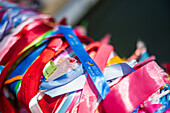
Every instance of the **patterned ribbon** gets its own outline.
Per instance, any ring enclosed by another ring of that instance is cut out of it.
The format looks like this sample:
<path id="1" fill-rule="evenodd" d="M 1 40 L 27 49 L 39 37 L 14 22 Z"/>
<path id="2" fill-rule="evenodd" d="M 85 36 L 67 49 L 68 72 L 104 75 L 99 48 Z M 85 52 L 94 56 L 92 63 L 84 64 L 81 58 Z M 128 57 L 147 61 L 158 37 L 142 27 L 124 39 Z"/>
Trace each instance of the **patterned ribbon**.
<path id="1" fill-rule="evenodd" d="M 107 94 L 110 90 L 110 88 L 105 79 L 101 71 L 94 61 L 91 58 L 88 54 L 84 49 L 82 44 L 81 43 L 78 38 L 73 31 L 71 27 L 59 26 L 59 31 L 57 32 L 61 33 L 60 32 L 65 36 L 66 40 L 67 40 L 74 51 L 89 74 L 99 93 L 103 100 L 105 98 Z"/>

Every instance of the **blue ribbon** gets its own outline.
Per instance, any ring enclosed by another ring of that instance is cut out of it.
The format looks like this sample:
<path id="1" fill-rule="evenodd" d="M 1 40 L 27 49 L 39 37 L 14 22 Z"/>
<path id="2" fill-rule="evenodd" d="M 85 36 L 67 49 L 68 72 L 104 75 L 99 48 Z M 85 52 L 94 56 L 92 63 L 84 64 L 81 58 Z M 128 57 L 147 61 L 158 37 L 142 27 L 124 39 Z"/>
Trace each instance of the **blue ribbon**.
<path id="1" fill-rule="evenodd" d="M 164 102 L 160 108 L 153 113 L 162 113 L 168 109 L 170 108 L 170 100 L 165 102 Z"/>
<path id="2" fill-rule="evenodd" d="M 116 78 L 119 77 L 126 75 L 134 71 L 136 71 L 127 64 L 125 63 L 117 63 L 119 64 L 110 65 L 110 66 L 105 68 L 104 71 L 105 78 L 108 80 L 111 80 Z"/>
<path id="3" fill-rule="evenodd" d="M 79 90 L 81 90 L 84 86 L 86 79 L 87 74 L 83 74 L 85 75 L 82 75 L 78 77 L 72 81 L 66 84 L 59 87 L 58 87 L 51 89 L 48 90 L 44 92 L 46 94 L 52 97 L 52 98 L 63 94 Z"/>
<path id="4" fill-rule="evenodd" d="M 135 109 L 132 113 L 138 113 L 138 110 L 140 106 L 139 106 L 136 108 Z"/>
<path id="5" fill-rule="evenodd" d="M 147 51 L 142 54 L 141 55 L 141 56 L 138 62 L 141 62 L 147 59 L 149 56 L 148 52 Z"/>
<path id="6" fill-rule="evenodd" d="M 72 81 L 78 77 L 85 73 L 85 70 L 81 64 L 80 66 L 75 69 L 74 69 L 68 73 L 63 75 L 60 77 L 52 81 L 45 81 L 45 79 L 40 79 L 43 81 L 40 85 L 40 89 L 43 90 L 50 89 L 54 88 L 59 87 L 68 83 Z M 118 77 L 120 77 L 128 74 L 134 71 L 135 70 L 128 65 L 129 64 L 124 63 L 120 63 L 118 64 L 110 65 L 110 66 L 105 68 L 104 73 L 104 77 L 105 75 L 106 80 L 112 80 Z"/>
<path id="7" fill-rule="evenodd" d="M 1 6 L 6 7 L 18 7 L 18 4 L 6 1 L 1 1 L 0 4 Z"/>
<path id="8" fill-rule="evenodd" d="M 41 89 L 48 89 L 44 93 L 52 97 L 55 97 L 60 95 L 63 94 L 70 92 L 75 91 L 82 89 L 83 89 L 86 79 L 85 75 L 82 75 L 85 71 L 82 65 L 81 65 L 75 69 L 64 75 L 59 78 L 58 78 L 53 81 L 47 81 L 43 80 L 42 84 L 40 86 Z M 118 77 L 120 77 L 129 74 L 135 70 L 129 66 L 129 65 L 125 63 L 121 63 L 119 64 L 115 64 L 110 66 L 110 68 L 105 68 L 104 75 L 107 81 L 112 80 Z M 112 73 L 109 73 L 110 72 Z"/>
<path id="9" fill-rule="evenodd" d="M 6 33 L 12 29 L 12 28 L 17 26 L 19 24 L 27 19 L 28 18 L 36 15 L 38 14 L 32 11 L 27 11 L 23 13 L 21 13 L 21 10 L 26 9 L 30 10 L 28 8 L 24 7 L 19 8 L 15 7 L 13 8 L 7 8 L 7 10 L 3 16 L 1 21 L 0 24 L 0 40 L 4 39 L 3 38 L 4 33 Z M 3 8 L 4 11 L 6 8 Z"/>
<path id="10" fill-rule="evenodd" d="M 60 109 L 59 109 L 58 113 L 65 113 L 68 108 L 69 107 L 71 103 L 74 98 L 74 96 L 76 92 L 73 92 L 69 93 L 69 95 L 65 98 L 67 98 Z"/>
<path id="11" fill-rule="evenodd" d="M 161 98 L 160 99 L 159 103 L 163 104 L 165 102 L 170 101 L 170 94 L 168 94 L 166 95 Z M 162 89 L 160 93 L 164 92 L 165 91 L 170 89 L 170 85 L 169 84 L 165 84 L 163 89 Z"/>
<path id="12" fill-rule="evenodd" d="M 24 21 L 29 18 L 37 15 L 37 13 L 32 11 L 25 11 L 27 12 L 21 13 L 13 19 L 16 20 L 12 22 L 14 22 L 14 27 L 15 27 Z"/>
<path id="13" fill-rule="evenodd" d="M 163 104 L 162 105 L 160 108 L 155 111 L 155 113 L 162 113 L 168 109 L 169 107 L 170 109 L 170 94 L 168 94 L 166 95 L 161 98 L 160 99 L 159 103 Z M 160 93 L 164 92 L 165 91 L 170 89 L 170 85 L 169 84 L 165 84 L 163 89 L 162 89 Z"/>
<path id="14" fill-rule="evenodd" d="M 80 41 L 73 31 L 72 27 L 66 26 L 59 26 L 59 30 L 54 33 L 59 34 L 61 34 L 59 33 L 63 34 L 70 45 L 81 62 L 89 74 L 90 76 L 102 99 L 104 99 L 110 90 L 110 88 L 104 76 L 99 68 L 96 64 L 88 54 L 83 47 L 82 43 Z"/>
<path id="15" fill-rule="evenodd" d="M 0 65 L 0 75 L 5 66 Z"/>
<path id="16" fill-rule="evenodd" d="M 13 70 L 8 79 L 12 78 L 19 75 L 23 75 L 28 68 L 40 54 L 48 44 L 49 42 L 49 41 L 41 45 L 34 51 L 22 60 L 14 70 Z M 12 93 L 16 94 L 14 92 L 16 91 L 14 91 L 16 84 L 17 86 L 18 81 L 19 80 L 15 81 L 12 83 L 8 85 L 10 89 L 12 92 Z"/>
<path id="17" fill-rule="evenodd" d="M 66 84 L 70 82 L 75 79 L 81 75 L 85 73 L 85 70 L 84 70 L 82 65 L 80 65 L 80 66 L 75 69 L 74 69 L 68 73 L 63 75 L 60 77 L 52 81 L 43 81 L 40 86 L 41 91 L 42 90 L 49 89 L 61 86 Z"/>
<path id="18" fill-rule="evenodd" d="M 85 69 L 89 71 L 89 75 L 91 75 L 93 81 L 96 87 L 101 93 L 102 100 L 106 96 L 109 91 L 109 89 L 107 89 L 107 85 L 109 84 L 105 83 L 106 79 L 108 80 L 112 80 L 118 77 L 126 75 L 134 71 L 135 70 L 128 65 L 129 64 L 124 63 L 116 64 L 106 68 L 104 73 L 105 77 L 104 77 L 102 73 L 94 62 L 89 56 L 82 46 L 81 43 L 72 31 L 71 27 L 69 27 L 60 26 L 58 31 L 54 32 L 53 35 L 56 34 L 58 34 L 62 32 L 70 44 L 70 45 L 80 60 L 85 68 Z M 83 74 L 85 72 L 81 64 L 79 67 L 64 75 L 59 78 L 58 78 L 53 81 L 46 81 L 44 80 L 40 86 L 40 89 L 44 90 L 47 89 L 49 89 L 44 93 L 50 95 L 52 98 L 61 94 L 61 92 L 66 93 L 65 88 L 73 87 L 75 86 L 71 86 L 67 83 L 74 82 L 71 84 L 74 84 L 76 78 Z M 69 91 L 75 91 L 78 89 L 80 89 L 80 87 L 76 88 L 74 88 L 71 90 Z M 81 80 L 84 84 L 85 79 L 83 78 Z M 79 83 L 76 84 L 80 84 L 80 81 Z M 63 28 L 64 27 L 64 31 Z M 106 89 L 104 89 L 105 87 Z M 75 38 L 77 39 L 74 39 Z M 66 86 L 63 86 L 64 85 Z"/>

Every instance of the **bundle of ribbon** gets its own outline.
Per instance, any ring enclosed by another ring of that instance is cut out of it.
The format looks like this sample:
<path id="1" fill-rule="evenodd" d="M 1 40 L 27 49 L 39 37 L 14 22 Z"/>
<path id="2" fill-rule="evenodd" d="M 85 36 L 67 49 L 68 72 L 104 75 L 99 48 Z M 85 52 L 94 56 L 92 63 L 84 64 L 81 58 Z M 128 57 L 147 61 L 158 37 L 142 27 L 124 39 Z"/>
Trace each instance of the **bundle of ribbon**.
<path id="1" fill-rule="evenodd" d="M 118 113 L 127 112 L 166 112 L 170 111 L 170 85 L 168 74 L 156 64 L 154 56 L 149 56 L 146 47 L 142 41 L 138 41 L 136 50 L 132 56 L 127 59 L 121 59 L 115 52 L 113 46 L 108 44 L 110 36 L 106 35 L 101 41 L 96 42 L 79 31 L 79 28 L 74 28 L 56 23 L 52 17 L 48 15 L 41 14 L 27 7 L 20 7 L 16 4 L 12 5 L 1 2 L 0 17 L 1 32 L 0 33 L 1 38 L 0 47 L 0 89 L 0 111 L 12 113 L 19 112 L 47 113 L 56 112 L 62 113 L 66 112 L 91 113 L 102 113 L 106 112 L 110 113 L 114 112 Z M 168 67 L 168 63 L 165 63 L 166 67 Z"/>

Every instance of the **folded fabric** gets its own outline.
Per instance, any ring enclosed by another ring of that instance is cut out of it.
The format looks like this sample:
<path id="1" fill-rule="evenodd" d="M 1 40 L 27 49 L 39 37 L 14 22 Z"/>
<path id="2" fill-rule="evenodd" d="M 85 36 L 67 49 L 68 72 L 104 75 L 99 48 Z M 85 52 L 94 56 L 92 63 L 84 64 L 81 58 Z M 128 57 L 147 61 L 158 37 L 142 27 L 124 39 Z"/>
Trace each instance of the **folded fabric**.
<path id="1" fill-rule="evenodd" d="M 152 61 L 129 75 L 122 79 L 119 83 L 112 87 L 110 92 L 109 93 L 103 101 L 103 108 L 105 112 L 110 113 L 114 112 L 119 113 L 127 112 L 131 112 L 142 102 L 146 99 L 153 93 L 157 90 L 162 86 L 164 85 L 164 81 L 163 81 L 162 77 L 164 74 L 163 70 L 153 61 Z"/>
<path id="2" fill-rule="evenodd" d="M 59 87 L 68 83 L 80 76 L 85 73 L 85 71 L 82 65 L 80 65 L 80 66 L 75 69 L 74 69 L 66 74 L 65 74 L 58 78 L 52 81 L 43 81 L 40 86 L 40 89 L 43 90 L 50 89 L 54 88 Z"/>

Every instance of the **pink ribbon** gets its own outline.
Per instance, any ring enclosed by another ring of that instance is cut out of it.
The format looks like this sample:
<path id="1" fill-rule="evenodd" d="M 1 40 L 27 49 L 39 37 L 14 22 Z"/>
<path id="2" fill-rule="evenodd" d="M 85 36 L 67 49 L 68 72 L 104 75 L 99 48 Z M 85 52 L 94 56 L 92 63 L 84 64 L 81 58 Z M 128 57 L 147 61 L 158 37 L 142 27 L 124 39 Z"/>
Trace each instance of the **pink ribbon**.
<path id="1" fill-rule="evenodd" d="M 80 101 L 79 110 L 78 108 L 78 113 L 94 113 L 95 108 L 96 106 L 98 93 L 97 90 L 94 85 L 89 75 L 88 75 L 86 80 L 85 85 L 83 89 L 82 94 Z M 113 47 L 110 45 L 106 44 L 102 44 L 100 48 L 98 50 L 94 59 L 95 62 L 101 70 L 102 71 L 103 71 L 108 59 L 110 55 L 113 50 Z"/>
<path id="2" fill-rule="evenodd" d="M 145 100 L 153 93 L 159 89 L 163 84 L 164 86 L 164 82 L 162 78 L 162 77 L 165 73 L 164 72 L 156 63 L 156 62 L 153 61 L 149 63 L 140 68 L 134 72 L 130 74 L 124 78 L 119 83 L 112 87 L 111 91 L 110 91 L 103 102 L 103 108 L 105 112 L 110 113 L 114 113 L 112 112 L 118 113 L 122 113 L 131 112 L 141 103 Z"/>

